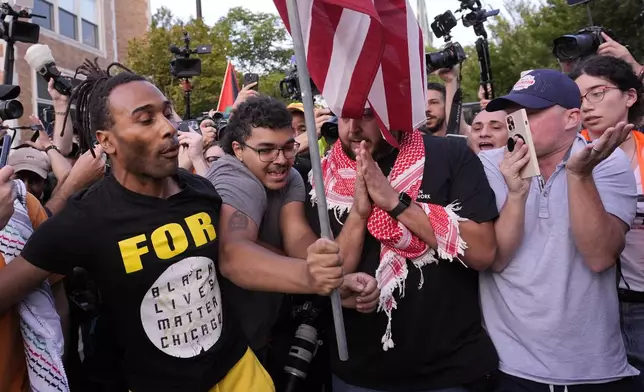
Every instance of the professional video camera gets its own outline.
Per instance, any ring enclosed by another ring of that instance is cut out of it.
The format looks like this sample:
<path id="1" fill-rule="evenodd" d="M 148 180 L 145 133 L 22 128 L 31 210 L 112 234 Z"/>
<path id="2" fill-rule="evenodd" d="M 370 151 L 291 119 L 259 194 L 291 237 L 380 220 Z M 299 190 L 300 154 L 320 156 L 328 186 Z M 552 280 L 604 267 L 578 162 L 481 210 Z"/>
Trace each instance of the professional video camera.
<path id="1" fill-rule="evenodd" d="M 438 69 L 445 68 L 450 68 L 463 62 L 467 57 L 461 45 L 457 42 L 451 42 L 451 30 L 457 25 L 457 21 L 454 15 L 451 11 L 448 11 L 436 17 L 431 25 L 432 31 L 437 38 L 444 38 L 446 45 L 444 49 L 440 51 L 426 54 L 427 73 L 430 73 Z"/>
<path id="2" fill-rule="evenodd" d="M 292 68 L 283 80 L 281 80 L 279 86 L 282 97 L 286 99 L 297 101 L 302 101 L 301 92 L 299 82 L 299 76 L 297 68 L 296 59 L 293 55 L 291 59 Z M 313 96 L 321 94 L 311 78 L 310 83 Z"/>
<path id="3" fill-rule="evenodd" d="M 575 34 L 564 35 L 553 40 L 553 48 L 552 52 L 555 57 L 561 61 L 572 61 L 595 54 L 598 48 L 604 41 L 601 33 L 603 32 L 612 38 L 615 39 L 612 31 L 599 26 L 591 26 L 580 30 Z"/>
<path id="4" fill-rule="evenodd" d="M 30 14 L 27 10 L 16 11 L 6 2 L 0 3 L 0 38 L 6 42 L 6 47 L 4 69 L 4 84 L 8 85 L 12 84 L 15 59 L 15 42 L 34 43 L 38 43 L 39 40 L 40 26 L 34 23 L 22 21 L 18 19 L 29 19 L 34 17 L 45 18 L 44 16 L 34 14 Z M 11 21 L 6 21 L 7 16 L 11 16 Z"/>
<path id="5" fill-rule="evenodd" d="M 201 59 L 197 58 L 191 58 L 191 54 L 208 54 L 212 53 L 212 45 L 200 45 L 194 50 L 190 48 L 191 39 L 187 31 L 183 31 L 183 36 L 184 46 L 181 48 L 174 44 L 169 45 L 169 51 L 176 57 L 170 63 L 170 70 L 173 77 L 182 78 L 182 86 L 184 91 L 185 107 L 184 120 L 190 119 L 191 115 L 190 101 L 192 86 L 190 82 L 190 78 L 201 75 Z"/>
<path id="6" fill-rule="evenodd" d="M 20 118 L 23 114 L 24 109 L 22 104 L 16 99 L 20 93 L 20 87 L 15 85 L 0 85 L 0 118 L 2 121 L 16 119 Z"/>
<path id="7" fill-rule="evenodd" d="M 462 22 L 465 27 L 473 27 L 475 34 L 479 37 L 475 43 L 480 69 L 480 83 L 484 90 L 484 98 L 489 99 L 494 98 L 494 91 L 488 40 L 487 35 L 484 25 L 488 18 L 499 14 L 499 10 L 487 10 L 483 8 L 479 0 L 461 0 L 461 6 L 457 12 L 471 11 L 462 17 Z"/>

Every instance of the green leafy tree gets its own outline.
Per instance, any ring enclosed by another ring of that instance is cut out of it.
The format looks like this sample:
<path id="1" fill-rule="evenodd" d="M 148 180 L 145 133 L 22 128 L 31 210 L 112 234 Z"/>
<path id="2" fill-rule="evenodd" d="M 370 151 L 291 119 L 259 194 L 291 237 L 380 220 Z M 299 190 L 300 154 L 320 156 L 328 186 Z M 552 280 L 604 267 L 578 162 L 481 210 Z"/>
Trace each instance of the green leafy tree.
<path id="1" fill-rule="evenodd" d="M 168 49 L 171 44 L 183 47 L 183 32 L 185 31 L 190 35 L 192 48 L 196 44 L 213 44 L 212 54 L 198 56 L 202 62 L 202 76 L 192 78 L 191 82 L 193 86 L 191 101 L 193 115 L 211 109 L 217 101 L 226 65 L 224 37 L 216 30 L 209 27 L 199 20 L 190 20 L 184 23 L 176 20 L 168 9 L 162 8 L 155 14 L 149 31 L 145 36 L 130 41 L 128 47 L 127 65 L 137 72 L 150 77 L 159 88 L 174 102 L 178 113 L 183 115 L 184 109 L 184 93 L 180 80 L 173 77 L 170 71 L 170 61 L 174 58 Z"/>
<path id="2" fill-rule="evenodd" d="M 228 14 L 216 23 L 215 28 L 227 37 L 226 53 L 233 61 L 239 71 L 266 74 L 276 71 L 284 71 L 288 64 L 293 52 L 288 34 L 279 16 L 273 14 L 260 12 L 256 13 L 241 7 L 235 7 L 230 10 Z"/>
<path id="3" fill-rule="evenodd" d="M 169 9 L 162 7 L 154 14 L 150 28 L 145 36 L 129 41 L 126 64 L 136 72 L 148 77 L 174 102 L 177 112 L 183 116 L 185 106 L 184 93 L 180 80 L 171 76 L 170 63 L 174 56 L 167 50 L 172 43 L 182 48 L 184 30 L 190 35 L 192 49 L 197 45 L 212 45 L 212 53 L 205 55 L 191 55 L 202 60 L 202 72 L 200 76 L 192 78 L 191 113 L 194 117 L 217 106 L 228 59 L 232 60 L 238 73 L 238 80 L 241 84 L 243 72 L 260 72 L 259 91 L 265 94 L 279 96 L 277 87 L 290 58 L 291 52 L 285 43 L 286 31 L 277 16 L 261 13 L 254 13 L 241 8 L 233 8 L 226 17 L 222 18 L 213 26 L 208 26 L 200 20 L 191 19 L 187 21 L 178 20 Z"/>
<path id="4" fill-rule="evenodd" d="M 539 68 L 558 68 L 558 64 L 552 53 L 552 43 L 554 39 L 561 35 L 574 32 L 583 24 L 581 9 L 568 6 L 564 0 L 548 0 L 544 5 L 538 5 L 526 0 L 511 0 L 506 2 L 506 10 L 510 17 L 498 16 L 490 23 L 486 27 L 490 36 L 489 41 L 491 65 L 494 80 L 495 92 L 497 96 L 508 92 L 519 77 L 522 71 Z M 463 66 L 463 90 L 466 101 L 476 101 L 480 82 L 480 71 L 475 48 L 472 44 L 465 49 L 468 55 L 468 59 Z"/>
<path id="5" fill-rule="evenodd" d="M 572 34 L 589 25 L 585 6 L 568 6 L 565 0 L 548 0 L 540 4 L 525 0 L 507 0 L 506 5 L 507 17 L 501 15 L 485 25 L 490 35 L 490 54 L 495 87 L 497 95 L 507 93 L 519 77 L 521 71 L 538 68 L 560 68 L 552 52 L 552 44 L 554 39 L 564 34 Z M 642 23 L 641 12 L 641 1 L 629 0 L 620 1 L 608 0 L 593 0 L 590 4 L 594 24 L 603 26 L 612 30 L 615 34 L 629 49 L 636 59 L 641 59 L 644 55 L 644 33 L 641 28 Z M 469 58 L 463 65 L 463 89 L 466 101 L 476 101 L 479 84 L 479 68 L 475 51 L 473 46 L 465 48 Z"/>

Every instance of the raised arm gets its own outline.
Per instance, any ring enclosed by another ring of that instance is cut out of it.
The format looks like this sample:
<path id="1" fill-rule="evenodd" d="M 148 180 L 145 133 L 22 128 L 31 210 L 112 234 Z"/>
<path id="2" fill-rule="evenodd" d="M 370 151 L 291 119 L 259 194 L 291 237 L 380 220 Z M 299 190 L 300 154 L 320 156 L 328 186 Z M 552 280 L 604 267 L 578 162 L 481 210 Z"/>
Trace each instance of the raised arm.
<path id="1" fill-rule="evenodd" d="M 501 205 L 499 216 L 494 224 L 497 245 L 496 252 L 491 268 L 495 272 L 501 272 L 506 268 L 523 241 L 525 220 L 525 207 L 530 188 L 531 180 L 520 178 L 520 171 L 529 161 L 528 147 L 519 139 L 515 148 L 511 153 L 506 147 L 500 167 L 486 158 L 481 158 L 490 184 L 496 193 L 497 204 Z"/>
<path id="2" fill-rule="evenodd" d="M 569 211 L 571 228 L 575 243 L 587 266 L 594 272 L 600 272 L 614 266 L 625 246 L 625 236 L 635 215 L 636 207 L 636 195 L 635 180 L 628 161 L 621 151 L 614 151 L 625 139 L 633 127 L 622 122 L 615 127 L 607 129 L 594 145 L 588 145 L 582 150 L 572 155 L 566 165 Z"/>

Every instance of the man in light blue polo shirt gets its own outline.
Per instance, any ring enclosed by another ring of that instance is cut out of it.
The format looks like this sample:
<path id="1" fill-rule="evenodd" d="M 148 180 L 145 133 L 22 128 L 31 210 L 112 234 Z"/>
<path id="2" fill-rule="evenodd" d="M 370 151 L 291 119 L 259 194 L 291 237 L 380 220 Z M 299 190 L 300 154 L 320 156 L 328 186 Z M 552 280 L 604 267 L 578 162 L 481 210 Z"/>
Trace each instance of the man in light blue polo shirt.
<path id="1" fill-rule="evenodd" d="M 616 284 L 616 263 L 624 246 L 625 236 L 635 215 L 636 195 L 634 178 L 627 159 L 618 147 L 633 126 L 622 124 L 609 131 L 594 145 L 588 145 L 577 133 L 580 122 L 580 93 L 575 83 L 562 73 L 552 70 L 533 70 L 522 76 L 509 95 L 493 100 L 487 107 L 487 111 L 527 109 L 538 162 L 545 184 L 542 188 L 537 178 L 522 180 L 518 172 L 530 160 L 527 147 L 519 140 L 511 153 L 504 148 L 480 153 L 489 181 L 496 194 L 500 215 L 495 224 L 497 240 L 497 257 L 491 271 L 482 273 L 480 279 L 482 309 L 486 326 L 500 357 L 500 374 L 497 392 L 533 391 L 608 392 L 637 391 L 633 378 L 639 372 L 629 365 L 621 336 Z"/>

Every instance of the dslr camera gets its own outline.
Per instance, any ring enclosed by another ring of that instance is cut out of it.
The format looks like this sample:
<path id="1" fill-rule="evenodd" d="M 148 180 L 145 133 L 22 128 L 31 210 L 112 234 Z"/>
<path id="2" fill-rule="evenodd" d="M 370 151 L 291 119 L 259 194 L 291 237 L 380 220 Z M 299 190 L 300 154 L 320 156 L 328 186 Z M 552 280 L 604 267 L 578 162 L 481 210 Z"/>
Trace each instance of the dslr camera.
<path id="1" fill-rule="evenodd" d="M 450 68 L 462 63 L 467 57 L 461 45 L 457 42 L 451 42 L 451 38 L 450 31 L 457 25 L 457 21 L 454 15 L 450 10 L 444 13 L 437 16 L 431 26 L 434 35 L 438 38 L 444 37 L 446 44 L 445 48 L 440 51 L 426 54 L 427 73 L 430 73 L 438 69 L 446 68 Z"/>
<path id="2" fill-rule="evenodd" d="M 609 30 L 599 26 L 591 26 L 583 29 L 574 34 L 564 35 L 557 38 L 553 42 L 552 54 L 561 62 L 568 62 L 573 61 L 595 54 L 598 48 L 604 41 L 601 33 L 603 32 L 614 39 L 614 34 Z"/>

